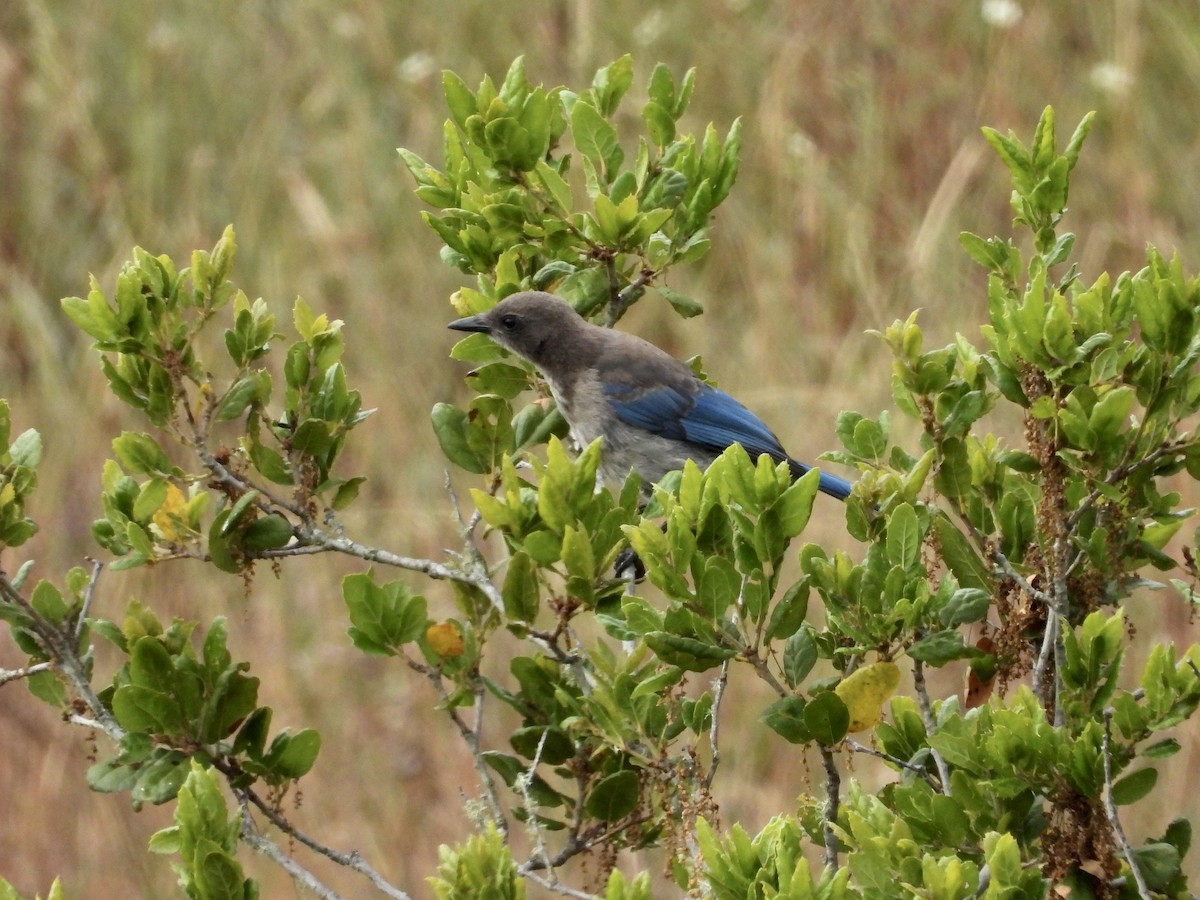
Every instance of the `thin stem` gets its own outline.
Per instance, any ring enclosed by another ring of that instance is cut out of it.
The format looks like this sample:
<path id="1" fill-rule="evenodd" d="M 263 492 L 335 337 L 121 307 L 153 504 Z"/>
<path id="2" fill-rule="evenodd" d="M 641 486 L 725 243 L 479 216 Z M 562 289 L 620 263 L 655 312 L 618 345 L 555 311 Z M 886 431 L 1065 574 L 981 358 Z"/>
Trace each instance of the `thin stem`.
<path id="1" fill-rule="evenodd" d="M 301 886 L 324 900 L 343 900 L 342 896 L 327 886 L 275 844 L 255 830 L 249 812 L 244 812 L 241 823 L 240 837 L 241 841 L 279 865 Z"/>
<path id="2" fill-rule="evenodd" d="M 936 790 L 941 790 L 939 783 L 926 768 L 911 763 L 894 756 L 862 744 L 852 739 L 846 739 L 843 743 L 855 752 L 863 753 L 883 760 L 899 767 L 913 772 L 918 775 Z"/>
<path id="3" fill-rule="evenodd" d="M 556 879 L 552 880 L 543 876 L 532 870 L 528 870 L 523 867 L 518 871 L 523 877 L 534 882 L 545 889 L 561 895 L 582 900 L 596 900 L 596 895 L 572 888 Z"/>
<path id="4" fill-rule="evenodd" d="M 1047 620 L 1041 648 L 1032 675 L 1032 688 L 1034 695 L 1044 701 L 1044 692 L 1043 681 L 1057 642 L 1060 623 L 1058 616 L 1053 609 L 1047 606 Z"/>
<path id="5" fill-rule="evenodd" d="M 420 573 L 436 580 L 447 580 L 472 585 L 481 590 L 495 609 L 503 614 L 503 600 L 500 592 L 491 581 L 485 569 L 475 564 L 468 570 L 437 563 L 431 560 L 404 557 L 382 549 L 370 547 L 343 536 L 332 535 L 312 524 L 303 529 L 303 544 L 299 547 L 260 552 L 256 557 L 266 559 L 326 552 L 338 552 L 367 561 Z"/>
<path id="6" fill-rule="evenodd" d="M 821 744 L 819 748 L 823 760 L 826 777 L 827 798 L 823 812 L 825 849 L 822 859 L 823 863 L 834 870 L 838 870 L 838 840 L 833 828 L 838 816 L 840 803 L 840 773 L 836 765 L 833 749 Z"/>
<path id="7" fill-rule="evenodd" d="M 630 305 L 644 293 L 645 287 L 660 273 L 648 267 L 644 267 L 628 286 L 619 292 L 614 291 L 615 295 L 609 306 L 606 324 L 611 328 L 621 318 Z M 610 272 L 610 286 L 615 289 L 615 272 Z"/>
<path id="8" fill-rule="evenodd" d="M 76 648 L 82 639 L 83 630 L 94 598 L 96 588 L 103 566 L 101 562 L 93 560 L 93 568 L 84 596 L 80 611 L 76 620 L 75 630 Z"/>
<path id="9" fill-rule="evenodd" d="M 218 460 L 205 446 L 203 435 L 197 432 L 192 435 L 192 448 L 204 466 L 218 482 L 240 494 L 256 491 L 263 499 L 255 504 L 265 512 L 270 513 L 280 510 L 287 511 L 300 520 L 307 522 L 309 518 L 309 512 L 303 505 L 284 500 L 265 487 L 247 481 L 237 476 Z"/>
<path id="10" fill-rule="evenodd" d="M 51 662 L 42 662 L 30 666 L 14 669 L 4 669 L 0 668 L 0 686 L 12 681 L 28 677 L 45 671 L 49 671 L 52 667 Z"/>
<path id="11" fill-rule="evenodd" d="M 1112 792 L 1113 787 L 1111 753 L 1111 722 L 1114 711 L 1111 707 L 1104 710 L 1104 730 L 1102 747 L 1104 770 L 1104 783 L 1103 800 L 1108 820 L 1137 886 L 1139 897 L 1148 900 L 1152 895 L 1137 863 L 1133 850 L 1121 826 Z"/>
<path id="12" fill-rule="evenodd" d="M 719 640 L 736 651 L 739 657 L 750 663 L 760 677 L 781 697 L 791 696 L 791 692 L 784 687 L 776 678 L 763 658 L 758 654 L 757 649 L 749 646 L 727 632 L 719 632 L 716 636 Z"/>
<path id="13" fill-rule="evenodd" d="M 536 776 L 536 768 L 540 763 L 541 757 L 549 731 L 545 728 L 540 738 L 534 755 L 527 770 L 518 776 L 515 782 L 521 794 L 528 816 L 528 830 L 532 838 L 534 847 L 531 859 L 537 859 L 548 863 L 549 857 L 543 833 L 535 812 L 536 804 L 531 795 L 531 788 Z M 578 822 L 578 811 L 584 805 L 580 802 L 576 805 Z M 551 879 L 556 881 L 557 877 L 551 867 Z M 573 838 L 577 829 L 573 826 Z"/>
<path id="14" fill-rule="evenodd" d="M 997 573 L 1014 581 L 1021 590 L 1033 599 L 1048 606 L 1052 603 L 1052 596 L 1046 592 L 1034 587 L 1030 581 L 1021 573 L 1017 570 L 998 548 L 994 548 L 991 554 L 991 558 Z"/>
<path id="15" fill-rule="evenodd" d="M 242 802 L 253 805 L 278 829 L 292 839 L 336 863 L 363 875 L 383 894 L 396 900 L 410 900 L 409 895 L 390 884 L 356 851 L 347 853 L 334 850 L 304 833 L 289 822 L 251 788 L 234 789 Z M 245 841 L 247 833 L 258 839 L 274 846 L 271 842 L 256 831 L 247 811 L 243 818 L 242 836 Z M 301 868 L 292 858 L 276 847 L 280 857 L 268 852 L 269 856 L 294 875 L 291 865 Z M 216 768 L 229 778 L 230 770 L 228 766 L 217 764 Z M 261 848 L 251 840 L 246 840 L 250 845 L 262 852 Z"/>
<path id="16" fill-rule="evenodd" d="M 730 660 L 726 659 L 722 664 L 718 675 L 713 684 L 713 700 L 710 714 L 712 719 L 709 737 L 710 737 L 711 762 L 707 773 L 702 782 L 705 791 L 711 788 L 720 761 L 719 740 L 720 709 L 725 689 L 727 685 Z"/>
<path id="17" fill-rule="evenodd" d="M 74 631 L 65 634 L 43 617 L 6 577 L 0 577 L 0 594 L 13 603 L 22 607 L 32 619 L 32 631 L 48 656 L 50 665 L 59 672 L 91 713 L 97 727 L 104 732 L 115 742 L 119 742 L 126 733 L 101 701 L 91 686 L 84 663 L 78 653 L 78 642 L 73 638 Z"/>
<path id="18" fill-rule="evenodd" d="M 927 733 L 932 734 L 936 729 L 936 720 L 933 713 L 924 676 L 923 665 L 919 660 L 914 660 L 913 672 L 914 686 L 918 700 L 918 704 Z M 943 757 L 939 751 L 931 746 L 930 752 L 936 766 L 941 784 L 941 792 L 946 796 L 951 796 L 950 776 L 948 767 Z"/>
<path id="19" fill-rule="evenodd" d="M 405 660 L 412 669 L 425 675 L 436 691 L 449 717 L 467 746 L 481 784 L 483 795 L 493 822 L 502 835 L 507 837 L 509 828 L 491 771 L 484 760 L 480 736 L 482 725 L 482 711 L 484 699 L 484 689 L 481 683 L 474 686 L 476 712 L 474 726 L 469 726 L 454 708 L 450 708 L 448 702 L 449 698 L 440 671 L 416 662 L 406 656 Z"/>

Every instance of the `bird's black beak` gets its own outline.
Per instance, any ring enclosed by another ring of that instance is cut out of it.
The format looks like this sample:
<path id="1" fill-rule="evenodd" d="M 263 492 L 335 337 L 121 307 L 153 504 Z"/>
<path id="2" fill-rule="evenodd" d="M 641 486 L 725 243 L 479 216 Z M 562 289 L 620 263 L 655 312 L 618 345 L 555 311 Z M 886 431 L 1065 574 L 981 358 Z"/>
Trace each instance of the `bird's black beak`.
<path id="1" fill-rule="evenodd" d="M 448 324 L 449 329 L 466 332 L 478 332 L 487 334 L 491 332 L 491 327 L 484 315 L 477 315 L 458 319 Z"/>

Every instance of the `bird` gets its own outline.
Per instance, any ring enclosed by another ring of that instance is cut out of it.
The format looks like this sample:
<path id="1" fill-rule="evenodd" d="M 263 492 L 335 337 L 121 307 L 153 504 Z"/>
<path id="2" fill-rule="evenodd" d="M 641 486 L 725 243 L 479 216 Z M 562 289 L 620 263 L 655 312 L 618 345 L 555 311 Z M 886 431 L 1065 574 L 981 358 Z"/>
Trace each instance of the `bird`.
<path id="1" fill-rule="evenodd" d="M 452 321 L 447 327 L 456 331 L 481 333 L 536 367 L 548 384 L 552 396 L 580 447 L 602 438 L 599 474 L 604 485 L 619 487 L 633 470 L 646 486 L 659 482 L 666 473 L 682 468 L 689 458 L 703 470 L 736 442 L 754 459 L 764 453 L 777 463 L 787 463 L 794 480 L 813 468 L 791 457 L 765 423 L 731 395 L 699 379 L 689 366 L 651 343 L 632 334 L 592 324 L 578 314 L 569 303 L 545 291 L 524 291 L 508 296 L 486 312 Z M 843 501 L 851 494 L 851 482 L 821 471 L 818 490 Z"/>

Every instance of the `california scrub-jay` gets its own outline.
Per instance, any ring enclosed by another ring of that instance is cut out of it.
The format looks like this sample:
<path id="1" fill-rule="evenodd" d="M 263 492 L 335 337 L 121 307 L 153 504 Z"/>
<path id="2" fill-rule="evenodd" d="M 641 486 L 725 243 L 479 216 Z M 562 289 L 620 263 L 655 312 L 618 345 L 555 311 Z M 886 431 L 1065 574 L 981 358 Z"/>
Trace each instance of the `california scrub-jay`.
<path id="1" fill-rule="evenodd" d="M 795 479 L 812 468 L 790 457 L 770 429 L 732 396 L 701 381 L 689 367 L 642 338 L 588 323 L 567 303 L 548 293 L 529 291 L 507 297 L 486 313 L 456 320 L 447 327 L 458 331 L 482 333 L 537 367 L 547 381 L 553 397 L 581 447 L 602 437 L 600 476 L 611 487 L 620 487 L 632 469 L 647 486 L 660 480 L 665 473 L 681 468 L 688 458 L 704 469 L 734 442 L 740 444 L 753 459 L 764 453 L 777 462 L 787 462 Z M 850 482 L 821 471 L 819 490 L 841 500 L 851 492 Z"/>

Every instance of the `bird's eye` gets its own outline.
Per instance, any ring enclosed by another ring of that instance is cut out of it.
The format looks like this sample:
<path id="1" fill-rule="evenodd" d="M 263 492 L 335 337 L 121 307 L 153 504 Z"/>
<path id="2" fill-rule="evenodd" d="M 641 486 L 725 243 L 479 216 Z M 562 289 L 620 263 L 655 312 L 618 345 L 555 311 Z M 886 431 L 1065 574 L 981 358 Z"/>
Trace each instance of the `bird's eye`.
<path id="1" fill-rule="evenodd" d="M 508 314 L 501 317 L 500 322 L 503 328 L 507 330 L 512 330 L 517 326 L 519 319 L 515 314 Z"/>

